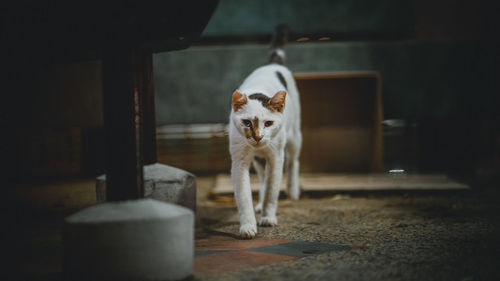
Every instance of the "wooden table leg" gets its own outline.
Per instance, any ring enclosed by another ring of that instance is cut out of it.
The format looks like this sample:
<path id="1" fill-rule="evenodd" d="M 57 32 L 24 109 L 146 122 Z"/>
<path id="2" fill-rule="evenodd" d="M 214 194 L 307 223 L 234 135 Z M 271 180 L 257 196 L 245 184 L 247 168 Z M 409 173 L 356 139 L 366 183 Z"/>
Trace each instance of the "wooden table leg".
<path id="1" fill-rule="evenodd" d="M 142 114 L 142 107 L 141 102 L 144 89 L 141 85 L 142 77 L 142 54 L 138 48 L 115 45 L 107 48 L 104 52 L 103 64 L 104 123 L 106 139 L 106 152 L 107 160 L 106 179 L 107 201 L 131 200 L 144 197 L 143 177 Z"/>
<path id="2" fill-rule="evenodd" d="M 142 55 L 142 78 L 140 84 L 142 85 L 143 93 L 142 97 L 143 111 L 143 140 L 144 164 L 147 165 L 157 163 L 157 153 L 156 130 L 155 105 L 153 66 L 153 57 L 151 52 L 144 52 Z"/>

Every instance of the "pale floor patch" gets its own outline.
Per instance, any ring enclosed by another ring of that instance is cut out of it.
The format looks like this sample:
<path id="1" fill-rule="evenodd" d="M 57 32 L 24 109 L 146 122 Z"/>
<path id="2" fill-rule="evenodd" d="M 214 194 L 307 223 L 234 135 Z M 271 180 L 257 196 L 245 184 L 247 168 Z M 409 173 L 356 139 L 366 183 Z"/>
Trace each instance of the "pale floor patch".
<path id="1" fill-rule="evenodd" d="M 395 175 L 385 174 L 301 174 L 299 181 L 303 191 L 308 192 L 341 191 L 366 191 L 389 190 L 465 190 L 469 189 L 469 185 L 454 180 L 443 174 L 399 174 Z M 230 174 L 218 174 L 215 179 L 214 186 L 211 192 L 216 195 L 231 194 L 233 193 Z M 252 192 L 258 192 L 259 188 L 258 178 L 255 174 L 251 174 L 251 184 Z M 286 186 L 284 180 L 280 190 L 285 192 Z"/>

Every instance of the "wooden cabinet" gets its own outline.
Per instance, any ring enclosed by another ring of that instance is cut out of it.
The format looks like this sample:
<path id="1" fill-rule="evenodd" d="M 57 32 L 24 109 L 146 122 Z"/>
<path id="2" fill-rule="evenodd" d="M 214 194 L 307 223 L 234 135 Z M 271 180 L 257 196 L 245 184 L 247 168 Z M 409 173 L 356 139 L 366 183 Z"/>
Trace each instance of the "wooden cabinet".
<path id="1" fill-rule="evenodd" d="M 301 96 L 302 116 L 303 147 L 301 155 L 301 172 L 350 172 L 354 173 L 373 172 L 380 172 L 382 167 L 382 124 L 381 81 L 379 72 L 354 72 L 347 72 L 296 73 L 294 76 Z"/>

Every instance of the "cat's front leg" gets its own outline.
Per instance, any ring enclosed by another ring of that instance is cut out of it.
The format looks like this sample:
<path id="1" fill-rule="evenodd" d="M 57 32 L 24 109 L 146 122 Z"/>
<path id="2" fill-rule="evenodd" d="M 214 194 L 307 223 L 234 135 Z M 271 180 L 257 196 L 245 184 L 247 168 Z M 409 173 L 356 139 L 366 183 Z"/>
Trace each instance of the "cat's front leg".
<path id="1" fill-rule="evenodd" d="M 274 226 L 278 224 L 276 215 L 279 195 L 283 174 L 284 153 L 280 152 L 269 159 L 269 163 L 266 167 L 266 173 L 267 189 L 264 195 L 262 216 L 259 224 L 262 226 Z"/>
<path id="2" fill-rule="evenodd" d="M 254 214 L 249 174 L 249 166 L 253 157 L 248 151 L 238 151 L 232 153 L 232 163 L 231 174 L 235 197 L 239 214 L 240 222 L 240 237 L 246 239 L 252 239 L 257 233 L 257 228 L 255 214 Z"/>
<path id="3" fill-rule="evenodd" d="M 254 208 L 256 213 L 260 213 L 262 212 L 263 200 L 264 196 L 265 198 L 266 185 L 265 170 L 266 162 L 264 158 L 259 158 L 255 157 L 253 161 L 253 166 L 258 176 L 260 186 L 259 193 L 259 199 L 257 204 Z"/>

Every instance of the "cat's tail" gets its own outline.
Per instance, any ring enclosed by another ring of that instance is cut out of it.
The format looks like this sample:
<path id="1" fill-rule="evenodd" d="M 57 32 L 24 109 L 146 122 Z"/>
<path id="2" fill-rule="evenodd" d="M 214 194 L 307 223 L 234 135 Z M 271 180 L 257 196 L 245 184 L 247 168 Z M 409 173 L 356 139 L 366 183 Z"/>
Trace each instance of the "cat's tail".
<path id="1" fill-rule="evenodd" d="M 277 63 L 283 65 L 285 64 L 285 59 L 284 44 L 288 41 L 289 33 L 289 29 L 288 25 L 284 24 L 280 24 L 276 26 L 273 36 L 269 53 L 269 63 Z"/>

